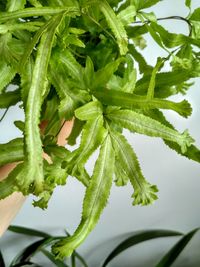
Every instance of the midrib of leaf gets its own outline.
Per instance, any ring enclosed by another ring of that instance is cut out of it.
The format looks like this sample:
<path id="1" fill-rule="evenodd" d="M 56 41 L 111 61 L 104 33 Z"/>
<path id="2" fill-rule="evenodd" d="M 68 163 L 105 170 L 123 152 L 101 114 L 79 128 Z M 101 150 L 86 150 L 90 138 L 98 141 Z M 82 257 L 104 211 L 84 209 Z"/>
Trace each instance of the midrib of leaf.
<path id="1" fill-rule="evenodd" d="M 114 134 L 112 133 L 111 132 L 111 137 L 117 142 L 118 146 L 120 149 L 120 151 L 123 155 L 123 157 L 129 167 L 129 170 L 131 170 L 132 176 L 136 178 L 135 181 L 137 185 L 140 189 L 142 192 L 142 185 L 140 184 L 143 182 L 139 180 L 144 177 L 140 177 L 138 172 L 133 170 L 134 166 L 134 165 L 130 157 L 129 158 L 129 154 L 127 158 L 127 154 L 125 150 L 124 151 L 125 147 L 123 146 L 121 146 L 121 144 Z M 125 171 L 128 177 L 128 175 L 126 169 Z M 123 139 L 123 136 L 122 137 Z"/>
<path id="2" fill-rule="evenodd" d="M 61 8 L 49 7 L 31 8 L 26 8 L 22 10 L 10 12 L 1 12 L 0 15 L 0 22 L 5 22 L 9 20 L 21 18 L 36 16 L 54 15 L 65 12 L 70 13 L 78 15 L 80 15 L 80 11 L 79 8 L 73 6 L 71 7 Z"/>
<path id="3" fill-rule="evenodd" d="M 153 109 L 157 108 L 164 109 L 169 109 L 174 111 L 178 113 L 184 117 L 189 117 L 187 116 L 191 115 L 192 110 L 190 105 L 188 101 L 186 100 L 182 100 L 184 101 L 178 103 L 163 99 L 155 98 L 151 99 L 147 99 L 147 97 L 145 96 L 137 95 L 124 92 L 121 91 L 102 89 L 100 90 L 93 90 L 92 92 L 95 97 L 100 100 L 103 104 L 117 106 L 133 109 L 133 108 L 146 109 Z"/>

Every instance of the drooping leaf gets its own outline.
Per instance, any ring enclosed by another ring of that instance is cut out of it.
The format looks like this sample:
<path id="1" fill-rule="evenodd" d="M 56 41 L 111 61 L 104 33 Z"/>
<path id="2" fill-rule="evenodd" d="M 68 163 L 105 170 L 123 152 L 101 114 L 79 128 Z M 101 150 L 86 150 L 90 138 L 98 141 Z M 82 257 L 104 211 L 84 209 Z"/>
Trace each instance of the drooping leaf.
<path id="1" fill-rule="evenodd" d="M 198 227 L 197 229 L 195 229 L 190 232 L 182 237 L 174 246 L 161 260 L 155 267 L 168 267 L 172 266 L 172 265 L 176 259 L 187 245 L 199 229 Z"/>
<path id="2" fill-rule="evenodd" d="M 128 40 L 127 35 L 123 25 L 120 19 L 119 20 L 115 14 L 115 13 L 106 0 L 102 0 L 104 1 L 101 1 L 100 8 L 106 19 L 109 26 L 113 32 L 117 40 L 118 45 L 120 50 L 120 54 L 123 55 L 124 55 L 127 53 L 128 49 L 127 50 Z"/>
<path id="3" fill-rule="evenodd" d="M 32 79 L 25 110 L 26 111 L 25 122 L 25 160 L 23 164 L 24 168 L 16 178 L 17 179 L 17 183 L 20 189 L 24 194 L 28 194 L 29 190 L 37 194 L 43 191 L 44 184 L 43 169 L 42 149 L 42 145 L 40 137 L 40 131 L 39 126 L 40 112 L 42 101 L 42 96 L 45 92 L 47 84 L 46 79 L 47 69 L 53 43 L 53 39 L 55 34 L 56 29 L 62 19 L 62 15 L 58 15 L 52 22 L 51 26 L 48 31 L 43 34 L 38 50 L 35 64 L 34 66 Z M 32 186 L 29 188 L 30 184 Z"/>
<path id="4" fill-rule="evenodd" d="M 23 143 L 23 139 L 19 138 L 15 139 L 13 139 L 13 140 L 9 142 L 4 144 L 0 144 L 0 166 L 2 166 L 8 163 L 16 162 L 21 161 L 24 159 Z"/>
<path id="5" fill-rule="evenodd" d="M 134 246 L 145 241 L 147 241 L 153 239 L 167 237 L 174 237 L 183 235 L 182 233 L 174 231 L 168 230 L 164 230 L 158 229 L 160 230 L 151 230 L 139 231 L 133 234 L 129 237 L 120 243 L 109 255 L 104 262 L 102 266 L 102 267 L 106 267 L 110 261 L 111 261 L 121 253 L 129 248 Z"/>
<path id="6" fill-rule="evenodd" d="M 113 174 L 114 170 L 114 152 L 111 141 L 108 134 L 100 150 L 99 158 L 97 160 L 94 169 L 93 175 L 89 186 L 86 190 L 83 206 L 82 218 L 80 224 L 75 232 L 72 236 L 60 241 L 53 246 L 53 253 L 59 258 L 63 258 L 72 254 L 74 250 L 81 244 L 96 225 L 103 210 L 107 202 L 109 196 L 112 183 Z"/>
<path id="7" fill-rule="evenodd" d="M 28 262 L 39 250 L 48 246 L 55 242 L 55 241 L 59 239 L 59 237 L 47 237 L 49 238 L 45 238 L 38 240 L 40 241 L 36 241 L 24 249 L 15 257 L 10 266 L 10 267 L 14 267 L 16 265 L 24 262 Z"/>
<path id="8" fill-rule="evenodd" d="M 147 97 L 134 94 L 132 94 L 120 91 L 112 90 L 103 89 L 99 90 L 96 90 L 92 91 L 93 95 L 104 104 L 109 105 L 132 109 L 136 108 L 143 109 L 154 109 L 156 108 L 173 110 L 179 114 L 184 117 L 188 117 L 191 113 L 192 111 L 191 106 L 187 100 L 184 100 L 178 103 L 163 99 L 155 98 L 151 99 L 147 99 Z"/>
<path id="9" fill-rule="evenodd" d="M 41 237 L 46 238 L 50 237 L 50 235 L 44 232 L 37 230 L 25 227 L 13 225 L 12 225 L 10 226 L 9 226 L 8 230 L 15 233 L 20 234 L 22 234 L 30 236 Z"/>
<path id="10" fill-rule="evenodd" d="M 118 110 L 120 111 L 115 111 L 107 115 L 108 118 L 118 125 L 128 129 L 133 132 L 138 132 L 136 133 L 144 134 L 150 136 L 160 137 L 167 140 L 175 142 L 180 146 L 183 153 L 187 151 L 187 148 L 191 146 L 194 141 L 192 137 L 189 134 L 187 130 L 186 130 L 182 133 L 180 133 L 164 125 L 159 122 L 148 117 L 133 111 L 127 110 Z"/>
<path id="11" fill-rule="evenodd" d="M 43 249 L 41 249 L 41 252 L 53 263 L 57 266 L 60 267 L 68 267 L 70 266 L 66 264 L 62 261 L 58 259 L 55 259 L 55 257 L 52 253 L 47 250 Z"/>
<path id="12" fill-rule="evenodd" d="M 112 132 L 111 135 L 111 139 L 113 143 L 113 146 L 117 155 L 117 157 L 120 161 L 122 167 L 125 174 L 129 179 L 134 189 L 133 200 L 134 198 L 133 205 L 147 205 L 153 203 L 157 198 L 156 193 L 158 190 L 156 186 L 154 185 L 150 185 L 145 179 L 141 171 L 141 169 L 136 155 L 132 148 L 124 136 L 116 132 Z"/>
<path id="13" fill-rule="evenodd" d="M 94 119 L 89 121 L 85 124 L 83 128 L 81 140 L 80 147 L 72 153 L 72 156 L 70 156 L 70 160 L 67 164 L 67 167 L 68 173 L 82 180 L 80 181 L 87 186 L 88 186 L 89 182 L 88 179 L 84 179 L 84 173 L 81 172 L 84 171 L 83 167 L 91 155 L 98 147 L 103 141 L 105 137 L 105 130 L 103 127 L 103 120 L 102 116 L 99 116 Z"/>

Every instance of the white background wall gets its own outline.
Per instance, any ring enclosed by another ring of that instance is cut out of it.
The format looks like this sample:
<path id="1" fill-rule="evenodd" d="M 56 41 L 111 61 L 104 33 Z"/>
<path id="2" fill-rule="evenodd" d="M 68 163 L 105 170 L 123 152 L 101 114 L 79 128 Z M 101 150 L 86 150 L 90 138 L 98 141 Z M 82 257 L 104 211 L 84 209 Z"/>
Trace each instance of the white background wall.
<path id="1" fill-rule="evenodd" d="M 112 238 L 124 233 L 131 232 L 139 229 L 160 228 L 167 228 L 186 232 L 196 227 L 200 227 L 200 193 L 200 165 L 178 155 L 163 144 L 161 140 L 138 135 L 134 135 L 126 131 L 126 136 L 134 148 L 139 158 L 144 173 L 146 177 L 150 182 L 158 185 L 159 191 L 159 198 L 154 205 L 146 207 L 131 206 L 132 198 L 131 200 L 132 189 L 130 185 L 123 188 L 117 188 L 113 186 L 109 202 L 97 226 L 84 243 L 79 250 L 82 254 L 86 256 L 91 267 L 100 267 L 99 263 L 103 255 L 107 254 L 113 246 Z M 66 228 L 72 233 L 78 224 L 80 219 L 82 202 L 84 191 L 83 186 L 74 179 L 70 177 L 66 186 L 61 188 L 57 188 L 50 202 L 48 210 L 44 211 L 31 206 L 32 198 L 28 199 L 12 224 L 16 224 L 48 231 L 59 233 Z M 130 250 L 123 256 L 117 259 L 111 266 L 136 267 L 144 266 L 151 267 L 162 254 L 176 239 L 171 238 L 168 242 L 161 240 L 151 243 L 140 245 L 136 248 Z M 191 117 L 187 120 L 182 118 L 173 112 L 165 112 L 166 115 L 180 131 L 189 128 L 191 134 L 196 140 L 196 145 L 200 146 L 200 129 L 199 125 L 200 109 L 200 79 L 192 88 L 186 98 L 191 102 L 194 109 Z M 0 142 L 5 142 L 20 134 L 13 125 L 10 120 L 15 120 L 23 117 L 22 111 L 13 107 L 9 112 L 5 121 L 0 124 Z M 164 0 L 153 9 L 159 17 L 164 17 L 170 15 L 184 15 L 188 13 L 187 9 L 183 7 L 183 0 Z M 200 244 L 200 235 L 197 235 L 187 250 L 175 266 L 189 266 L 193 267 L 200 266 L 200 259 L 199 250 L 195 244 L 196 243 Z M 10 256 L 15 252 L 24 241 L 18 235 L 15 240 L 7 233 L 0 241 L 0 247 L 7 254 L 6 259 L 9 260 Z M 159 49 L 148 36 L 149 47 L 144 52 L 145 56 L 151 64 L 155 63 L 158 55 L 164 55 L 164 52 Z M 186 32 L 188 27 L 183 22 L 175 21 L 171 21 L 163 24 L 168 26 L 169 31 Z M 193 0 L 193 7 L 199 6 L 199 0 Z M 88 164 L 89 169 L 94 163 L 94 158 Z M 105 245 L 101 246 L 103 241 L 107 241 L 107 248 Z M 50 266 L 50 263 L 43 263 L 43 266 Z"/>

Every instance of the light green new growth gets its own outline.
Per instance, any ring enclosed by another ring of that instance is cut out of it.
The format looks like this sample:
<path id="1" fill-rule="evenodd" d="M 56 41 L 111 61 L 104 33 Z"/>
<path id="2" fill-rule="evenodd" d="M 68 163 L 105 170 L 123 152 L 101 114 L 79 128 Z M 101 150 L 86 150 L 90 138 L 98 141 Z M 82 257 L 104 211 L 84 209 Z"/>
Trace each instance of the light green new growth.
<path id="1" fill-rule="evenodd" d="M 161 18 L 157 17 L 154 7 L 158 2 L 162 5 L 161 0 L 133 0 L 129 1 L 113 0 L 47 0 L 6 0 L 0 2 L 0 108 L 2 114 L 0 118 L 0 131 L 4 134 L 4 120 L 10 121 L 10 108 L 15 105 L 24 111 L 24 120 L 13 122 L 22 133 L 24 138 L 16 138 L 0 145 L 0 167 L 10 163 L 18 162 L 17 166 L 0 184 L 0 200 L 18 191 L 26 195 L 33 194 L 36 198 L 33 205 L 45 209 L 56 187 L 66 184 L 67 177 L 71 176 L 81 182 L 86 189 L 81 222 L 74 234 L 53 246 L 53 252 L 60 258 L 71 255 L 76 248 L 81 244 L 96 225 L 107 202 L 113 181 L 118 186 L 126 186 L 129 181 L 133 188 L 133 205 L 149 205 L 157 199 L 157 187 L 150 184 L 144 176 L 132 144 L 128 143 L 123 133 L 124 128 L 138 134 L 162 138 L 165 144 L 179 154 L 200 163 L 200 149 L 194 145 L 194 140 L 186 129 L 182 134 L 162 115 L 162 110 L 174 111 L 174 116 L 190 117 L 193 108 L 186 98 L 194 78 L 200 77 L 200 43 L 199 34 L 200 8 L 193 10 L 191 0 L 182 1 L 189 13 L 188 17 L 172 16 Z M 76 146 L 72 151 L 57 145 L 59 135 L 66 120 L 73 120 L 73 126 L 69 138 L 67 136 L 68 146 Z M 145 38 L 146 34 L 150 35 L 154 42 L 163 50 L 162 58 L 157 51 L 153 65 L 145 58 L 142 49 L 152 50 Z M 188 27 L 188 34 L 172 33 L 161 23 L 166 19 L 179 20 Z M 100 152 L 90 176 L 87 170 L 87 164 L 94 152 Z M 179 100 L 182 93 L 184 97 L 178 102 L 171 100 L 171 96 L 179 95 Z M 43 159 L 44 151 L 51 159 L 51 163 Z"/>
<path id="2" fill-rule="evenodd" d="M 59 258 L 63 258 L 66 256 L 70 256 L 73 252 L 83 241 L 96 225 L 98 221 L 103 209 L 106 205 L 110 192 L 114 170 L 114 152 L 111 141 L 108 134 L 105 140 L 101 147 L 99 156 L 97 160 L 95 165 L 93 174 L 89 185 L 86 191 L 84 199 L 83 204 L 82 218 L 80 224 L 75 232 L 72 236 L 65 239 L 59 242 L 53 246 L 53 253 Z"/>

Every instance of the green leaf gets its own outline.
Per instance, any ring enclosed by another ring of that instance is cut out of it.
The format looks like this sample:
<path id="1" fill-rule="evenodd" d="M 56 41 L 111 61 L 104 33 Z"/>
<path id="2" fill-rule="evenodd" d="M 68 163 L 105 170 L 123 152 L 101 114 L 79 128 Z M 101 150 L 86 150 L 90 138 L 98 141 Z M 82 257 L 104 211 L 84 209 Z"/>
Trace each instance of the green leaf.
<path id="1" fill-rule="evenodd" d="M 33 71 L 33 74 L 26 105 L 25 112 L 25 145 L 25 160 L 23 165 L 24 167 L 21 173 L 16 177 L 18 186 L 19 186 L 21 192 L 25 194 L 32 192 L 36 194 L 36 195 L 42 192 L 44 188 L 43 164 L 42 153 L 42 144 L 41 142 L 39 124 L 40 120 L 40 113 L 42 102 L 42 96 L 45 92 L 47 84 L 46 81 L 47 69 L 53 43 L 53 39 L 55 34 L 56 29 L 62 19 L 62 15 L 59 15 L 52 20 L 51 26 L 42 36 L 40 44 L 38 50 L 36 60 Z"/>
<path id="2" fill-rule="evenodd" d="M 7 64 L 6 64 L 4 60 L 1 60 L 0 63 L 0 93 L 2 92 L 5 87 L 9 84 L 14 77 L 16 72 L 15 68 L 14 67 Z"/>
<path id="3" fill-rule="evenodd" d="M 14 1 L 16 0 L 12 1 L 14 0 L 7 0 L 7 5 L 6 7 L 7 11 L 11 12 L 22 9 L 24 8 L 26 1 L 27 0 L 20 0 Z"/>
<path id="4" fill-rule="evenodd" d="M 181 45 L 185 45 L 189 43 L 198 47 L 200 47 L 200 40 L 189 37 L 182 34 L 176 34 L 168 32 L 165 28 L 160 25 L 159 25 L 156 23 L 152 22 L 150 26 L 156 33 L 158 33 L 163 43 L 166 47 L 171 48 L 176 47 Z"/>
<path id="5" fill-rule="evenodd" d="M 174 246 L 161 260 L 155 267 L 168 267 L 172 266 L 172 265 L 176 259 L 180 254 L 193 237 L 199 229 L 198 227 L 197 229 L 195 229 L 190 232 L 182 237 Z"/>
<path id="6" fill-rule="evenodd" d="M 0 94 L 0 109 L 7 108 L 11 106 L 16 105 L 21 99 L 20 91 L 18 88 L 17 90 L 9 92 L 7 92 Z"/>
<path id="7" fill-rule="evenodd" d="M 132 94 L 120 91 L 112 90 L 103 89 L 99 90 L 96 90 L 92 91 L 93 95 L 100 101 L 104 104 L 106 105 L 117 106 L 132 109 L 136 108 L 137 109 L 155 109 L 155 108 L 172 110 L 184 117 L 188 117 L 192 112 L 191 105 L 186 101 L 188 100 L 184 100 L 178 103 L 167 100 L 157 98 L 149 99 L 148 100 L 146 96 L 135 95 L 137 94 Z"/>
<path id="8" fill-rule="evenodd" d="M 118 186 L 123 186 L 127 185 L 127 184 L 129 180 L 129 176 L 128 178 L 127 174 L 123 168 L 119 158 L 116 157 L 115 162 L 114 175 L 115 173 L 115 185 Z"/>
<path id="9" fill-rule="evenodd" d="M 119 66 L 124 60 L 124 58 L 118 58 L 118 59 L 114 61 L 109 63 L 104 67 L 98 70 L 95 74 L 93 82 L 93 85 L 91 89 L 95 89 L 103 87 L 107 86 L 106 85 L 109 81 L 113 75 L 117 70 Z"/>
<path id="10" fill-rule="evenodd" d="M 156 83 L 156 76 L 158 72 L 163 64 L 163 61 L 160 57 L 159 59 L 158 57 L 157 62 L 152 72 L 152 73 L 148 89 L 147 94 L 147 98 L 150 99 L 154 98 L 154 91 Z"/>
<path id="11" fill-rule="evenodd" d="M 191 5 L 192 1 L 190 0 L 185 0 L 185 5 L 190 9 L 191 9 Z"/>
<path id="12" fill-rule="evenodd" d="M 9 142 L 4 144 L 0 144 L 0 166 L 2 166 L 8 163 L 16 162 L 21 161 L 24 159 L 24 153 L 23 148 L 24 144 L 23 143 L 23 139 L 19 138 L 15 139 L 14 139 Z"/>
<path id="13" fill-rule="evenodd" d="M 134 189 L 134 193 L 132 197 L 134 198 L 133 205 L 148 205 L 153 203 L 157 198 L 156 193 L 158 190 L 156 186 L 154 185 L 150 185 L 145 179 L 141 171 L 141 169 L 136 155 L 133 149 L 127 141 L 125 137 L 122 135 L 116 132 L 111 132 L 111 138 L 113 145 L 115 151 L 117 156 L 118 160 L 120 160 L 123 170 L 130 181 Z"/>
<path id="14" fill-rule="evenodd" d="M 189 159 L 193 160 L 200 163 L 200 149 L 193 145 L 189 146 L 186 152 L 182 153 L 181 148 L 178 144 L 172 141 L 164 140 L 165 144 L 169 147 L 174 150 L 179 154 L 188 158 Z M 146 112 L 145 113 L 145 114 L 158 121 L 159 121 L 166 126 L 172 129 L 175 129 L 172 124 L 168 122 L 161 111 L 157 110 L 153 110 Z"/>
<path id="15" fill-rule="evenodd" d="M 81 244 L 96 225 L 103 210 L 106 205 L 110 192 L 114 170 L 114 152 L 111 141 L 108 134 L 100 150 L 99 158 L 97 160 L 95 165 L 94 170 L 89 187 L 86 190 L 83 206 L 82 218 L 80 224 L 74 234 L 70 237 L 68 237 L 61 241 L 57 243 L 53 246 L 53 253 L 59 258 L 63 258 L 72 254 L 74 250 Z"/>
<path id="16" fill-rule="evenodd" d="M 2 253 L 1 252 L 0 250 L 0 266 L 2 267 L 6 267 L 3 257 Z"/>
<path id="17" fill-rule="evenodd" d="M 193 13 L 190 15 L 189 19 L 192 21 L 200 21 L 200 8 L 196 8 L 198 9 L 195 9 Z"/>
<path id="18" fill-rule="evenodd" d="M 61 238 L 59 237 L 47 237 L 49 238 L 44 238 L 37 241 L 28 246 L 24 249 L 15 257 L 10 266 L 10 267 L 14 267 L 14 266 L 23 262 L 27 262 L 28 261 L 37 253 L 43 248 L 44 248 L 50 245 L 56 241 L 57 240 Z"/>
<path id="19" fill-rule="evenodd" d="M 41 237 L 45 238 L 50 237 L 50 235 L 44 232 L 37 230 L 25 227 L 13 225 L 12 225 L 10 226 L 9 226 L 8 230 L 15 233 L 20 234 L 22 234 L 30 236 Z"/>
<path id="20" fill-rule="evenodd" d="M 70 156 L 70 160 L 68 162 L 67 167 L 68 173 L 78 178 L 79 179 L 83 179 L 82 181 L 87 187 L 89 183 L 88 179 L 84 179 L 83 173 L 81 173 L 83 169 L 84 164 L 85 164 L 91 155 L 98 147 L 103 141 L 105 137 L 105 130 L 103 127 L 103 120 L 102 116 L 99 116 L 95 118 L 95 119 L 87 121 L 83 128 L 80 146 L 78 149 L 73 152 L 72 151 L 72 156 Z"/>
<path id="21" fill-rule="evenodd" d="M 85 68 L 83 72 L 83 78 L 87 88 L 91 88 L 90 87 L 93 82 L 94 76 L 95 75 L 94 72 L 94 66 L 92 61 L 90 57 L 88 56 L 87 55 L 86 61 Z"/>
<path id="22" fill-rule="evenodd" d="M 155 84 L 155 97 L 164 98 L 169 97 L 167 96 L 173 95 L 177 92 L 174 87 L 177 86 L 193 77 L 193 73 L 189 70 L 182 70 L 180 73 L 180 70 L 175 70 L 175 71 L 159 73 L 156 75 Z M 135 93 L 138 94 L 146 95 L 149 84 L 151 77 L 150 73 L 144 76 L 144 77 L 137 81 L 136 86 Z"/>
<path id="23" fill-rule="evenodd" d="M 72 16 L 81 14 L 79 8 L 73 6 L 71 7 L 62 8 L 56 7 L 48 7 L 30 8 L 26 8 L 18 11 L 8 12 L 1 12 L 0 15 L 0 23 L 15 19 L 24 18 L 35 16 L 55 15 L 65 12 L 69 15 Z"/>
<path id="24" fill-rule="evenodd" d="M 102 108 L 101 102 L 97 101 L 94 101 L 90 102 L 77 109 L 76 108 L 75 115 L 79 120 L 89 120 L 94 119 L 99 116 L 102 115 L 103 111 L 103 106 Z"/>
<path id="25" fill-rule="evenodd" d="M 129 43 L 128 49 L 129 47 L 129 52 L 137 62 L 139 66 L 140 74 L 144 73 L 146 74 L 152 70 L 152 67 L 149 65 L 147 63 L 143 56 L 137 51 L 134 45 L 130 44 Z M 145 88 L 146 90 L 146 87 Z"/>
<path id="26" fill-rule="evenodd" d="M 134 0 L 132 1 L 136 7 L 137 10 L 148 8 L 158 3 L 159 2 L 161 1 L 159 0 Z"/>
<path id="27" fill-rule="evenodd" d="M 62 267 L 68 267 L 70 266 L 66 264 L 62 261 L 58 259 L 55 259 L 55 256 L 50 252 L 44 249 L 41 249 L 41 251 L 51 262 L 55 264 L 55 266 Z"/>
<path id="28" fill-rule="evenodd" d="M 14 169 L 14 170 L 10 172 L 6 179 L 2 180 L 0 183 L 0 199 L 3 199 L 12 194 L 13 192 L 18 191 L 16 185 L 16 177 L 22 170 L 22 164 L 18 164 Z"/>
<path id="29" fill-rule="evenodd" d="M 180 133 L 164 125 L 159 122 L 141 114 L 128 110 L 119 110 L 108 114 L 107 117 L 115 123 L 122 127 L 129 129 L 130 131 L 139 133 L 154 137 L 160 137 L 167 140 L 175 142 L 180 146 L 183 153 L 187 151 L 187 148 L 191 146 L 191 145 L 194 141 L 190 135 L 189 134 L 187 130 L 186 130 L 182 133 Z"/>
<path id="30" fill-rule="evenodd" d="M 82 130 L 85 123 L 86 122 L 81 121 L 76 118 L 75 119 L 73 125 L 72 131 L 71 132 L 68 138 L 67 139 L 67 143 L 72 146 L 76 144 L 76 140 L 80 134 Z"/>
<path id="31" fill-rule="evenodd" d="M 125 27 L 127 25 L 134 22 L 135 20 L 136 13 L 136 9 L 134 5 L 131 5 L 126 8 L 120 11 L 117 16 L 122 22 Z"/>
<path id="32" fill-rule="evenodd" d="M 117 40 L 118 45 L 120 50 L 120 54 L 123 55 L 125 55 L 126 54 L 128 50 L 127 46 L 128 44 L 128 40 L 126 32 L 123 25 L 121 21 L 116 15 L 115 13 L 106 0 L 101 1 L 101 2 L 99 7 L 105 17 L 109 27 L 110 27 L 114 34 Z"/>
<path id="33" fill-rule="evenodd" d="M 131 247 L 141 243 L 152 239 L 170 237 L 174 237 L 178 236 L 183 235 L 182 233 L 174 231 L 168 230 L 163 230 L 159 229 L 157 230 L 150 230 L 138 231 L 134 233 L 129 237 L 123 241 L 118 245 L 115 248 L 108 256 L 104 262 L 102 266 L 102 267 L 106 267 L 110 261 L 111 261 L 121 253 Z"/>

